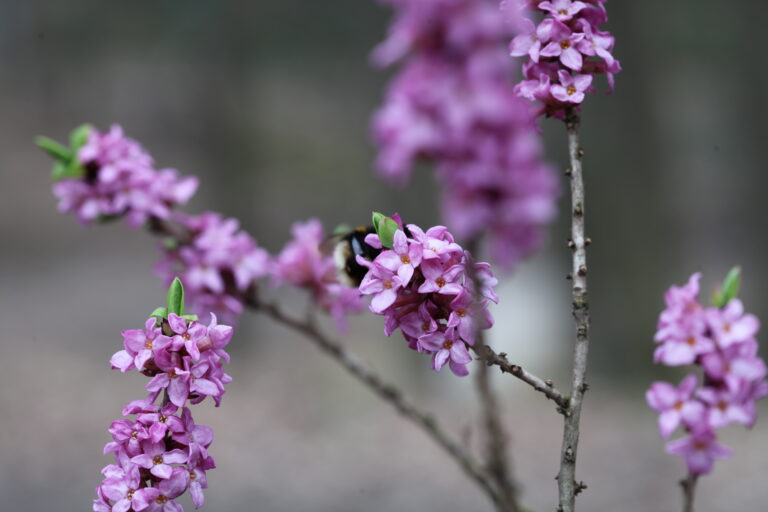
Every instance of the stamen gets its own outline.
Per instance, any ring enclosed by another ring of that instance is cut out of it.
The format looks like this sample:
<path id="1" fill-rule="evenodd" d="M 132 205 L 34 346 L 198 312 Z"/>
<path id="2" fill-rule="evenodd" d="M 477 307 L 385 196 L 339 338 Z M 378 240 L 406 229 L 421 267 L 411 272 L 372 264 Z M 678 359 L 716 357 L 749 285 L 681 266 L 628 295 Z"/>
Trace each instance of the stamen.
<path id="1" fill-rule="evenodd" d="M 577 91 L 576 87 L 573 85 L 569 85 L 571 86 L 568 86 L 566 91 L 568 95 L 572 95 L 576 93 Z"/>
<path id="2" fill-rule="evenodd" d="M 445 286 L 446 282 L 444 278 L 442 277 L 440 277 L 435 281 L 438 287 L 441 288 L 444 286 Z"/>
<path id="3" fill-rule="evenodd" d="M 571 41 L 567 39 L 561 42 L 560 45 L 563 50 L 567 49 L 571 47 Z"/>

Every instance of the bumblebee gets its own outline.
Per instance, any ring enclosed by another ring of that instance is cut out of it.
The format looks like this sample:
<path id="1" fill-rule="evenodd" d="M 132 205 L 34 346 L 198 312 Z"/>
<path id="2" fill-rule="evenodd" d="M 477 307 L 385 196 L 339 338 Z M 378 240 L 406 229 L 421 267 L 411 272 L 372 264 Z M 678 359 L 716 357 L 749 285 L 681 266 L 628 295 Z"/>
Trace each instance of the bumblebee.
<path id="1" fill-rule="evenodd" d="M 370 261 L 374 259 L 381 253 L 381 249 L 377 249 L 365 243 L 365 237 L 376 232 L 373 226 L 360 226 L 350 231 L 338 233 L 329 239 L 329 244 L 332 248 L 334 260 L 340 282 L 349 286 L 358 287 L 369 269 L 355 261 L 358 255 Z"/>

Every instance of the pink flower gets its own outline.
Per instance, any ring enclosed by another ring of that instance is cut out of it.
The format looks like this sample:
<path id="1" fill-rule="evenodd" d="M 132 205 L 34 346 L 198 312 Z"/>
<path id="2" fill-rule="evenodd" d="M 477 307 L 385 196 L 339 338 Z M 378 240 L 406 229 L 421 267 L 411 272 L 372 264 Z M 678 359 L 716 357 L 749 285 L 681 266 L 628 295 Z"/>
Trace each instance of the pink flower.
<path id="1" fill-rule="evenodd" d="M 552 35 L 553 41 L 548 44 L 540 51 L 540 55 L 544 57 L 552 57 L 559 58 L 563 65 L 574 71 L 581 71 L 583 63 L 582 54 L 576 49 L 585 36 L 583 33 L 574 33 L 567 27 L 563 25 L 554 30 Z"/>
<path id="2" fill-rule="evenodd" d="M 650 407 L 660 413 L 659 420 L 659 429 L 662 437 L 667 437 L 682 423 L 690 428 L 695 428 L 706 419 L 704 406 L 694 398 L 694 392 L 697 385 L 697 377 L 692 374 L 683 379 L 677 388 L 665 382 L 654 382 L 645 396 Z"/>
<path id="3" fill-rule="evenodd" d="M 756 400 L 768 395 L 768 369 L 758 354 L 758 346 L 755 338 L 759 325 L 757 318 L 745 313 L 741 301 L 733 298 L 738 290 L 738 271 L 733 270 L 713 300 L 717 307 L 705 309 L 698 301 L 700 275 L 695 273 L 683 287 L 672 286 L 665 295 L 666 309 L 660 314 L 655 341 L 660 344 L 654 354 L 655 361 L 672 366 L 687 364 L 697 364 L 704 370 L 704 383 L 701 389 L 696 389 L 697 377 L 689 374 L 677 388 L 664 382 L 655 382 L 646 395 L 649 406 L 660 413 L 659 427 L 662 437 L 667 437 L 681 424 L 690 435 L 667 444 L 667 453 L 684 456 L 691 474 L 705 474 L 711 471 L 715 459 L 727 456 L 731 452 L 716 443 L 713 430 L 736 422 L 751 428 L 756 418 Z"/>
<path id="4" fill-rule="evenodd" d="M 559 74 L 560 84 L 553 84 L 550 89 L 552 96 L 559 101 L 566 103 L 571 103 L 578 104 L 584 101 L 584 94 L 591 85 L 593 78 L 591 75 L 578 74 L 574 76 L 564 71 L 559 71 L 558 76 Z"/>
<path id="5" fill-rule="evenodd" d="M 186 203 L 195 193 L 198 183 L 195 177 L 180 178 L 175 170 L 165 169 L 159 171 L 155 169 L 153 160 L 137 142 L 125 136 L 121 128 L 115 124 L 109 132 L 100 132 L 91 128 L 84 146 L 76 148 L 76 159 L 83 167 L 83 176 L 60 179 L 52 189 L 59 202 L 59 209 L 63 212 L 74 212 L 82 223 L 87 224 L 102 217 L 107 218 L 124 216 L 129 226 L 137 227 L 151 217 L 166 219 L 176 205 Z"/>
<path id="6" fill-rule="evenodd" d="M 161 479 L 167 479 L 171 477 L 173 469 L 171 464 L 184 463 L 187 459 L 187 455 L 181 450 L 177 449 L 166 451 L 164 443 L 156 443 L 145 441 L 142 444 L 143 454 L 131 458 L 131 462 L 139 466 L 149 470 L 151 474 Z"/>
<path id="7" fill-rule="evenodd" d="M 511 78 L 512 63 L 499 47 L 512 37 L 512 28 L 499 16 L 497 4 L 492 0 L 388 0 L 396 11 L 389 38 L 375 52 L 375 61 L 388 65 L 402 59 L 403 67 L 388 88 L 384 104 L 374 116 L 372 133 L 378 149 L 377 168 L 385 178 L 399 185 L 407 183 L 417 162 L 421 160 L 434 164 L 441 191 L 441 210 L 445 222 L 455 234 L 465 239 L 477 238 L 485 232 L 495 260 L 509 269 L 542 245 L 544 227 L 554 218 L 559 188 L 554 171 L 542 162 L 542 146 L 534 125 L 535 112 L 516 96 Z M 510 49 L 514 54 L 528 54 L 536 61 L 542 44 L 548 42 L 558 22 L 549 19 L 537 27 L 531 22 L 526 23 L 526 34 L 516 37 Z M 544 92 L 550 97 L 548 83 Z M 417 235 L 413 239 L 424 244 Z"/>
<path id="8" fill-rule="evenodd" d="M 720 348 L 726 349 L 734 344 L 752 339 L 756 334 L 759 329 L 759 321 L 754 315 L 748 314 L 744 315 L 744 308 L 742 302 L 738 299 L 733 299 L 723 309 L 715 308 L 709 308 L 706 312 L 706 319 L 709 327 L 712 331 L 714 339 Z"/>
<path id="9" fill-rule="evenodd" d="M 538 4 L 538 8 L 548 12 L 557 20 L 563 22 L 570 20 L 583 9 L 587 6 L 584 2 L 568 0 L 555 0 L 551 1 L 545 1 Z"/>
<path id="10" fill-rule="evenodd" d="M 438 372 L 446 363 L 457 376 L 468 375 L 467 364 L 472 361 L 467 348 L 475 343 L 476 329 L 489 329 L 493 322 L 487 307 L 489 300 L 498 300 L 493 288 L 497 282 L 487 263 L 474 263 L 470 255 L 454 242 L 453 236 L 444 226 L 436 226 L 425 232 L 416 225 L 408 224 L 408 237 L 403 230 L 396 230 L 394 244 L 400 245 L 398 249 L 382 251 L 371 263 L 359 257 L 358 262 L 369 269 L 359 288 L 362 295 L 372 295 L 370 310 L 385 317 L 384 331 L 388 337 L 399 327 L 410 349 L 433 356 L 432 368 Z M 395 261 L 398 255 L 407 255 L 411 261 L 421 261 L 406 276 L 409 280 L 405 283 L 394 271 L 407 264 L 400 260 Z M 467 274 L 467 265 L 474 265 L 481 288 L 481 301 L 475 298 L 474 286 Z M 380 246 L 381 240 L 370 236 L 366 240 L 373 246 Z"/>
<path id="11" fill-rule="evenodd" d="M 159 493 L 157 489 L 151 488 L 141 488 L 141 481 L 138 466 L 130 466 L 127 470 L 106 478 L 100 487 L 104 497 L 115 502 L 111 508 L 111 512 L 125 512 L 132 510 L 139 512 L 147 508 L 151 502 L 155 500 Z"/>
<path id="12" fill-rule="evenodd" d="M 668 442 L 666 446 L 667 453 L 684 457 L 690 474 L 701 475 L 710 473 L 716 459 L 724 459 L 730 457 L 732 453 L 730 450 L 717 443 L 715 435 L 711 430 L 702 430 L 704 431 L 695 432 L 688 436 L 680 439 Z"/>
<path id="13" fill-rule="evenodd" d="M 466 376 L 468 373 L 467 364 L 471 362 L 472 358 L 467 350 L 466 344 L 460 340 L 453 339 L 450 330 L 446 332 L 437 332 L 423 336 L 419 340 L 420 344 L 427 350 L 433 352 L 432 368 L 437 372 L 447 363 L 454 374 L 458 376 Z"/>

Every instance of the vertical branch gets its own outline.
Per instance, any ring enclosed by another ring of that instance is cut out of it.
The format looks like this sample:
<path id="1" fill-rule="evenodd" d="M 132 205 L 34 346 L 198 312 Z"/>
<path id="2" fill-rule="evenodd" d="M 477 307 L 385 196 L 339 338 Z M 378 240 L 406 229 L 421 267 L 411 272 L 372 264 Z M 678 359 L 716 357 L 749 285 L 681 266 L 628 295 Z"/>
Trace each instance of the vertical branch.
<path id="1" fill-rule="evenodd" d="M 565 414 L 563 439 L 561 451 L 560 470 L 558 474 L 559 503 L 558 512 L 573 512 L 575 508 L 575 496 L 586 487 L 582 483 L 576 484 L 575 473 L 579 436 L 579 426 L 583 395 L 587 388 L 585 377 L 587 368 L 589 323 L 590 323 L 588 306 L 586 248 L 589 242 L 585 235 L 585 195 L 581 161 L 583 154 L 578 135 L 580 119 L 574 112 L 568 111 L 565 118 L 569 147 L 572 206 L 571 215 L 571 240 L 569 244 L 573 252 L 572 265 L 572 311 L 576 326 L 576 341 L 574 349 L 571 398 L 568 409 Z"/>
<path id="2" fill-rule="evenodd" d="M 698 480 L 698 475 L 689 474 L 687 478 L 680 481 L 683 492 L 683 512 L 694 512 L 694 501 L 696 485 Z"/>
<path id="3" fill-rule="evenodd" d="M 490 365 L 482 360 L 475 375 L 475 383 L 480 403 L 484 435 L 483 440 L 487 470 L 497 489 L 500 501 L 496 504 L 499 512 L 518 512 L 520 508 L 517 502 L 517 489 L 512 476 L 509 459 L 506 434 L 503 427 L 499 403 L 491 383 Z M 476 345 L 473 349 L 479 354 L 486 354 L 487 348 L 482 330 L 478 327 L 476 331 Z M 480 299 L 480 284 L 477 279 L 472 259 L 469 269 L 469 273 L 474 285 L 476 298 Z M 473 238 L 467 245 L 467 249 L 473 257 L 477 254 L 479 249 L 478 238 Z"/>
<path id="4" fill-rule="evenodd" d="M 489 474 L 495 482 L 498 489 L 501 505 L 500 510 L 507 512 L 518 512 L 520 509 L 517 502 L 517 488 L 513 479 L 508 456 L 507 438 L 502 424 L 499 404 L 492 386 L 490 378 L 490 366 L 482 361 L 475 375 L 478 395 L 480 399 L 481 411 L 485 436 L 484 441 L 485 458 Z M 477 349 L 483 354 L 486 347 L 482 333 L 478 332 L 476 340 Z"/>

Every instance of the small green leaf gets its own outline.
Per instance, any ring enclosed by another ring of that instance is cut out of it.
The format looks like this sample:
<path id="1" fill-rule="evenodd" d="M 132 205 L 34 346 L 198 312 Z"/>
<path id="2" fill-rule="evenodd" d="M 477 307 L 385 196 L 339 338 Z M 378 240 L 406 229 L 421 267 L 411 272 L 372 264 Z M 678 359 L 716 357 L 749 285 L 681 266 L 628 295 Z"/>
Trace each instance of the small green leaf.
<path id="1" fill-rule="evenodd" d="M 168 314 L 167 308 L 165 307 L 157 307 L 150 315 L 150 317 L 154 317 L 159 318 L 157 319 L 167 318 Z"/>
<path id="2" fill-rule="evenodd" d="M 381 213 L 377 212 L 373 212 L 372 217 L 372 223 L 374 228 L 378 233 L 378 227 L 381 221 L 387 217 Z"/>
<path id="3" fill-rule="evenodd" d="M 198 320 L 198 316 L 196 315 L 182 315 L 182 318 L 188 321 L 189 322 L 196 321 Z"/>
<path id="4" fill-rule="evenodd" d="M 713 298 L 714 305 L 721 308 L 728 304 L 733 299 L 736 297 L 739 291 L 741 280 L 741 268 L 737 266 L 731 269 L 725 279 L 720 290 L 718 290 Z"/>
<path id="5" fill-rule="evenodd" d="M 167 310 L 169 314 L 173 313 L 180 316 L 184 315 L 184 293 L 183 286 L 179 278 L 175 278 L 169 288 L 167 298 Z"/>
<path id="6" fill-rule="evenodd" d="M 77 152 L 82 146 L 84 146 L 93 128 L 90 124 L 83 124 L 72 131 L 70 135 L 70 144 L 73 152 Z"/>
<path id="7" fill-rule="evenodd" d="M 58 161 L 61 161 L 67 163 L 73 159 L 73 153 L 70 149 L 54 140 L 43 136 L 39 136 L 35 140 L 36 145 L 48 153 L 52 157 Z"/>
<path id="8" fill-rule="evenodd" d="M 400 229 L 397 223 L 391 218 L 387 217 L 380 213 L 374 211 L 373 216 L 373 222 L 375 230 L 381 241 L 383 247 L 389 248 L 393 248 L 393 241 L 395 232 Z"/>

